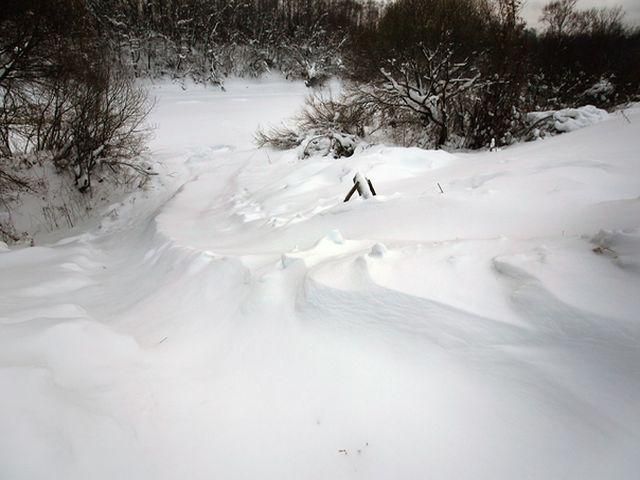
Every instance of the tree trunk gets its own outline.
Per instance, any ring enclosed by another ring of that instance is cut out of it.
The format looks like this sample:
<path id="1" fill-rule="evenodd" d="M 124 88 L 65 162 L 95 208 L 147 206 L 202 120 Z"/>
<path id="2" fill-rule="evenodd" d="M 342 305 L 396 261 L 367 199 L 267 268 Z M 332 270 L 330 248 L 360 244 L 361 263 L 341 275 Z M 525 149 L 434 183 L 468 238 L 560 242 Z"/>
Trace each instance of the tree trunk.
<path id="1" fill-rule="evenodd" d="M 447 142 L 448 138 L 448 130 L 447 125 L 448 124 L 444 123 L 440 125 L 440 130 L 436 146 L 436 149 L 439 149 Z"/>

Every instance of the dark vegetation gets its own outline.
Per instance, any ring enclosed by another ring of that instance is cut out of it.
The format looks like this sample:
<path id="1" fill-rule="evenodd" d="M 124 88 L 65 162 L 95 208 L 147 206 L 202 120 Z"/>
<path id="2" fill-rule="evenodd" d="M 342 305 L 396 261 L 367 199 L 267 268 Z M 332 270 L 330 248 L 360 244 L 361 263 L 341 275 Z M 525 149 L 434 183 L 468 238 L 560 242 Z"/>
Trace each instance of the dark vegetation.
<path id="1" fill-rule="evenodd" d="M 94 171 L 105 170 L 116 177 L 123 171 L 142 168 L 128 160 L 140 152 L 143 146 L 142 122 L 149 107 L 144 92 L 135 86 L 130 76 L 110 59 L 113 53 L 103 39 L 100 24 L 83 0 L 8 0 L 2 8 L 0 22 L 0 152 L 5 189 L 9 181 L 17 186 L 19 173 L 11 174 L 12 167 L 22 162 L 50 162 L 59 172 L 70 172 L 81 191 L 89 191 Z"/>
<path id="2" fill-rule="evenodd" d="M 81 191 L 90 191 L 94 177 L 118 179 L 125 175 L 150 173 L 139 159 L 144 145 L 143 121 L 150 106 L 143 91 L 137 87 L 136 78 L 173 78 L 222 86 L 229 75 L 258 76 L 273 70 L 314 87 L 337 75 L 347 83 L 339 97 L 313 96 L 293 127 L 272 129 L 258 133 L 259 143 L 282 148 L 298 145 L 310 138 L 324 138 L 336 156 L 353 152 L 353 139 L 377 132 L 406 145 L 477 148 L 510 143 L 524 137 L 526 131 L 525 112 L 588 104 L 607 108 L 636 99 L 640 90 L 640 30 L 625 23 L 621 9 L 576 10 L 575 0 L 554 0 L 545 7 L 541 20 L 544 28 L 540 33 L 528 28 L 520 17 L 521 0 L 397 0 L 384 7 L 376 1 L 342 0 L 4 0 L 0 18 L 0 190 L 30 188 L 17 167 L 26 160 L 51 163 L 56 170 L 73 178 Z"/>
<path id="3" fill-rule="evenodd" d="M 383 128 L 400 143 L 436 147 L 444 146 L 474 148 L 508 144 L 526 138 L 529 127 L 524 113 L 535 110 L 549 110 L 590 104 L 606 109 L 637 99 L 640 92 L 640 28 L 626 24 L 621 8 L 577 9 L 575 0 L 559 0 L 548 3 L 541 16 L 542 31 L 538 32 L 527 27 L 520 15 L 522 0 L 397 0 L 385 9 L 377 22 L 365 25 L 349 45 L 347 71 L 358 87 L 347 92 L 344 101 L 369 105 L 374 111 L 373 128 Z"/>

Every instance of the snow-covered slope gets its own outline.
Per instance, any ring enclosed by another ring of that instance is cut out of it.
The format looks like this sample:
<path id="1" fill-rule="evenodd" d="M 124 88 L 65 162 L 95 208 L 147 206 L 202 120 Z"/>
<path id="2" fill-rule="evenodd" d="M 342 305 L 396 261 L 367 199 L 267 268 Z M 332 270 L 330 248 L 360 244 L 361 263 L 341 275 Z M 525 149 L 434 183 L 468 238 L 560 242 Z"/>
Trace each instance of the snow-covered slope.
<path id="1" fill-rule="evenodd" d="M 636 478 L 640 465 L 640 229 L 640 109 L 626 111 L 631 123 L 618 116 L 579 131 L 497 152 L 458 154 L 376 146 L 347 159 L 298 159 L 294 153 L 252 149 L 249 142 L 257 123 L 276 122 L 299 106 L 305 91 L 301 85 L 275 82 L 267 85 L 230 83 L 228 92 L 158 88 L 156 154 L 169 173 L 161 190 L 116 206 L 98 228 L 51 245 L 0 253 L 0 477 L 11 479 L 182 479 L 337 479 L 344 478 L 391 479 Z M 379 195 L 373 199 L 342 201 L 358 171 L 372 180 Z"/>

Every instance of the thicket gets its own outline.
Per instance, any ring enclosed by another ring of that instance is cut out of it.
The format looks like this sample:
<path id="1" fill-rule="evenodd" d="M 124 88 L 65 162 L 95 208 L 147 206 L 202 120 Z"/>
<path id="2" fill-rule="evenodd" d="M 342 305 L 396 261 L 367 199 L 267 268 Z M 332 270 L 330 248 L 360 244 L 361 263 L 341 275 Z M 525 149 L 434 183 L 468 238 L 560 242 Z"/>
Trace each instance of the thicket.
<path id="1" fill-rule="evenodd" d="M 109 34 L 109 40 L 119 62 L 133 70 L 137 76 L 186 78 L 199 82 L 208 82 L 222 85 L 228 75 L 259 76 L 271 70 L 283 72 L 288 78 L 303 79 L 311 86 L 321 83 L 330 76 L 343 74 L 342 55 L 348 39 L 348 32 L 375 21 L 379 9 L 374 1 L 338 0 L 163 0 L 116 1 L 88 0 L 95 15 Z"/>
<path id="2" fill-rule="evenodd" d="M 605 109 L 636 99 L 640 90 L 640 30 L 625 23 L 621 8 L 577 9 L 575 0 L 555 0 L 546 5 L 541 17 L 543 28 L 540 32 L 529 29 L 520 15 L 522 0 L 396 0 L 383 9 L 379 16 L 354 28 L 342 53 L 344 61 L 343 76 L 351 82 L 341 97 L 318 105 L 324 110 L 338 106 L 334 113 L 337 118 L 347 106 L 369 112 L 355 125 L 340 128 L 344 133 L 368 127 L 368 131 L 382 131 L 401 144 L 437 147 L 479 148 L 509 144 L 526 137 L 530 129 L 525 113 L 536 110 L 548 110 L 591 104 Z M 299 138 L 306 138 L 305 132 L 315 135 L 326 130 L 320 123 L 309 126 L 307 121 L 307 128 L 295 131 Z M 277 143 L 274 131 L 259 134 L 261 143 Z"/>
<path id="3" fill-rule="evenodd" d="M 95 171 L 118 180 L 133 172 L 144 173 L 143 169 L 134 159 L 143 147 L 143 121 L 148 109 L 145 93 L 135 86 L 132 78 L 111 61 L 111 51 L 103 40 L 101 28 L 83 0 L 9 0 L 3 5 L 0 21 L 0 191 L 13 187 L 29 188 L 28 181 L 20 179 L 21 163 L 51 163 L 60 174 L 72 175 L 79 190 L 89 191 Z"/>

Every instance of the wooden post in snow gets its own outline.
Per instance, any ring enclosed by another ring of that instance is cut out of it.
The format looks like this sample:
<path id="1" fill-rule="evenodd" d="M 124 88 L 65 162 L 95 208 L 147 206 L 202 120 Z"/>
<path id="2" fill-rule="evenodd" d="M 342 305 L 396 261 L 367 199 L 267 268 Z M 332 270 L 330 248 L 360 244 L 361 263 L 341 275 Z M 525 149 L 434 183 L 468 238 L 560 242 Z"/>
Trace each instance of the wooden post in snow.
<path id="1" fill-rule="evenodd" d="M 366 199 L 371 198 L 371 196 L 376 196 L 376 192 L 370 179 L 366 178 L 357 172 L 353 179 L 354 185 L 349 192 L 345 198 L 343 202 L 348 202 L 355 192 L 357 191 L 359 195 Z"/>

